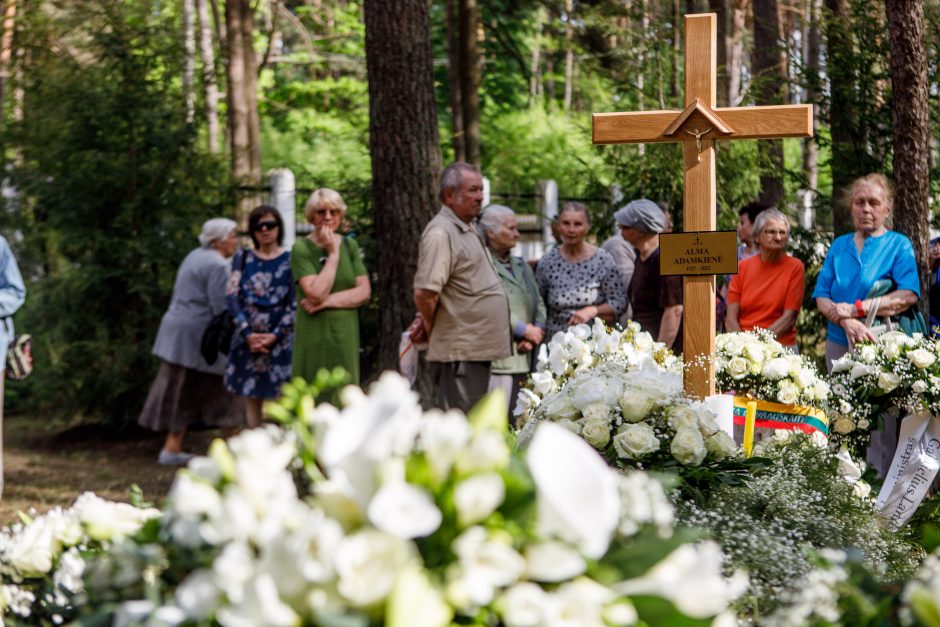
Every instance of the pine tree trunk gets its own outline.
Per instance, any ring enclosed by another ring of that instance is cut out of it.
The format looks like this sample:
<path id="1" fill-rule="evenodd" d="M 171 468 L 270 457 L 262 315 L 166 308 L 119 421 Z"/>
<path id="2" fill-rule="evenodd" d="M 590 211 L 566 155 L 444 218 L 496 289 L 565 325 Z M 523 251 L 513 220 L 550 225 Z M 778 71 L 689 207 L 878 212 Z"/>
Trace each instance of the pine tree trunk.
<path id="1" fill-rule="evenodd" d="M 181 15 L 183 46 L 183 62 L 182 85 L 186 118 L 187 123 L 192 124 L 195 118 L 195 41 L 194 0 L 182 0 Z"/>
<path id="2" fill-rule="evenodd" d="M 465 131 L 463 117 L 461 70 L 461 55 L 458 0 L 445 0 L 445 9 L 446 29 L 448 48 L 448 72 L 452 127 L 452 144 L 456 161 L 466 161 Z"/>
<path id="3" fill-rule="evenodd" d="M 828 110 L 832 153 L 831 160 L 833 229 L 836 235 L 854 230 L 849 208 L 842 202 L 843 191 L 851 182 L 854 176 L 855 150 L 852 128 L 855 117 L 852 93 L 857 82 L 851 62 L 852 42 L 846 29 L 849 13 L 847 0 L 824 0 L 827 15 L 825 21 L 827 60 L 825 71 L 829 82 L 830 101 Z"/>
<path id="4" fill-rule="evenodd" d="M 816 104 L 821 96 L 820 83 L 820 34 L 819 25 L 821 5 L 820 0 L 808 0 L 807 17 L 804 39 L 803 62 L 806 69 L 804 78 L 805 84 L 804 102 L 814 105 L 813 126 L 813 137 L 804 140 L 803 169 L 807 189 L 815 195 L 818 189 L 819 152 L 818 145 L 818 108 Z"/>
<path id="5" fill-rule="evenodd" d="M 478 13 L 476 0 L 459 0 L 460 5 L 459 16 L 459 24 L 461 44 L 461 91 L 466 154 L 466 161 L 479 167 L 480 161 L 480 133 L 479 110 L 480 62 L 478 51 L 477 31 L 478 27 Z"/>
<path id="6" fill-rule="evenodd" d="M 733 4 L 730 39 L 730 51 L 728 63 L 728 101 L 730 106 L 737 106 L 741 99 L 741 84 L 744 60 L 744 37 L 748 0 L 731 0 Z"/>
<path id="7" fill-rule="evenodd" d="M 763 105 L 783 104 L 786 78 L 780 52 L 780 31 L 776 0 L 754 0 L 753 6 L 754 16 L 753 22 L 754 40 L 752 59 L 752 71 L 755 83 L 756 104 Z M 759 201 L 770 206 L 778 206 L 783 199 L 783 146 L 780 140 L 759 142 L 758 149 L 761 168 Z"/>
<path id="8" fill-rule="evenodd" d="M 399 336 L 414 318 L 413 283 L 421 232 L 438 208 L 437 189 L 441 165 L 434 91 L 429 18 L 429 3 L 425 0 L 365 0 L 366 53 L 368 74 L 373 200 L 377 258 L 380 339 L 378 370 L 397 368 Z"/>
<path id="9" fill-rule="evenodd" d="M 927 60 L 923 4 L 920 0 L 886 0 L 885 4 L 888 24 L 892 90 L 893 179 L 895 184 L 894 213 L 895 228 L 909 237 L 913 243 L 920 273 L 922 299 L 921 306 L 925 311 L 929 293 L 928 262 L 929 218 L 929 113 Z"/>
<path id="10" fill-rule="evenodd" d="M 212 32 L 207 4 L 207 0 L 196 0 L 196 11 L 198 19 L 199 35 L 199 45 L 202 69 L 203 88 L 205 92 L 205 104 L 207 124 L 207 139 L 209 152 L 215 154 L 219 152 L 218 90 L 216 77 L 214 52 L 212 38 Z"/>
<path id="11" fill-rule="evenodd" d="M 542 91 L 541 84 L 541 43 L 544 26 L 544 8 L 540 7 L 537 11 L 536 16 L 536 34 L 531 56 L 530 71 L 530 85 L 529 106 L 534 107 L 537 102 Z"/>
<path id="12" fill-rule="evenodd" d="M 566 11 L 565 34 L 565 84 L 563 102 L 563 107 L 564 111 L 569 111 L 571 106 L 573 87 L 573 74 L 574 62 L 573 39 L 574 28 L 572 23 L 573 17 L 573 0 L 566 0 L 565 11 Z"/>
<path id="13" fill-rule="evenodd" d="M 717 83 L 717 106 L 728 106 L 729 87 L 728 82 L 728 0 L 709 0 L 709 10 L 717 15 L 717 64 L 718 68 Z"/>
<path id="14" fill-rule="evenodd" d="M 0 38 L 0 121 L 3 117 L 2 114 L 5 95 L 6 84 L 9 77 L 9 72 L 13 43 L 13 38 L 17 5 L 16 0 L 6 0 L 4 6 L 2 28 L 2 38 Z"/>
<path id="15" fill-rule="evenodd" d="M 226 0 L 226 17 L 228 40 L 228 57 L 227 72 L 228 76 L 229 128 L 231 147 L 232 177 L 235 184 L 244 187 L 254 187 L 260 183 L 260 134 L 258 124 L 256 85 L 256 71 L 253 44 L 253 19 L 249 0 Z M 247 215 L 258 202 L 259 195 L 255 192 L 240 195 L 236 213 L 241 224 L 247 219 Z"/>

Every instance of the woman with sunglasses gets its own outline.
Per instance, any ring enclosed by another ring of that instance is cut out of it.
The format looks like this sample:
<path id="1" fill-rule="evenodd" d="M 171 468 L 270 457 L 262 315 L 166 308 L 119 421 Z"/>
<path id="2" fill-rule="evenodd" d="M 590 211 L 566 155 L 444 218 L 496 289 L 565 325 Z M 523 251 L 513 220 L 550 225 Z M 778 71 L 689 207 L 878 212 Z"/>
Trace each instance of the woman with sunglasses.
<path id="1" fill-rule="evenodd" d="M 313 381 L 319 369 L 341 367 L 350 373 L 352 383 L 360 383 L 359 349 L 360 345 L 358 309 L 371 298 L 371 289 L 365 266 L 356 241 L 337 233 L 345 217 L 346 206 L 338 192 L 324 188 L 313 192 L 304 208 L 305 218 L 315 226 L 308 238 L 298 239 L 292 250 L 291 265 L 294 279 L 298 286 L 299 305 L 293 355 L 293 376 Z"/>
<path id="2" fill-rule="evenodd" d="M 283 221 L 278 211 L 271 206 L 261 205 L 249 213 L 248 228 L 255 249 L 245 249 L 235 255 L 226 296 L 228 309 L 235 321 L 236 329 L 230 349 L 225 382 L 228 391 L 246 398 L 248 427 L 260 426 L 262 418 L 262 405 L 264 400 L 278 398 L 282 384 L 291 378 L 292 335 L 295 317 L 295 290 L 291 275 L 290 253 L 283 249 Z"/>

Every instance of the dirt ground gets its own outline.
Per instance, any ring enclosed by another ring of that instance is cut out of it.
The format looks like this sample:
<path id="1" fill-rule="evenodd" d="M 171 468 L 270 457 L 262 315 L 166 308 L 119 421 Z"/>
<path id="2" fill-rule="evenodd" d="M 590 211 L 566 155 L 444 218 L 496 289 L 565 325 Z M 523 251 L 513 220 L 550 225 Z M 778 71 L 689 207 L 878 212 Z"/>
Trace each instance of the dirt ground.
<path id="1" fill-rule="evenodd" d="M 3 427 L 4 488 L 0 506 L 0 526 L 15 521 L 17 511 L 27 511 L 31 508 L 43 512 L 58 505 L 68 506 L 84 491 L 93 491 L 104 498 L 126 502 L 132 483 L 141 487 L 145 501 L 161 504 L 179 467 L 160 466 L 155 462 L 163 441 L 161 434 L 135 429 L 120 431 L 97 426 L 66 429 L 51 429 L 40 418 L 23 416 L 5 416 Z M 199 431 L 187 435 L 185 449 L 198 454 L 204 454 L 213 438 L 220 437 L 219 431 Z"/>

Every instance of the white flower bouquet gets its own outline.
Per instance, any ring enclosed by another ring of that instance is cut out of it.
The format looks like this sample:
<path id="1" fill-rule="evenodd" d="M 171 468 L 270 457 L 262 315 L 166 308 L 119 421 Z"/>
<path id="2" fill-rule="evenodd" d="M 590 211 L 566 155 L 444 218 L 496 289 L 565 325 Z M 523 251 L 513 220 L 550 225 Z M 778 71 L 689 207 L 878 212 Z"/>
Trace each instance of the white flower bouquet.
<path id="1" fill-rule="evenodd" d="M 527 413 L 518 435 L 519 444 L 525 445 L 541 423 L 555 423 L 578 435 L 603 454 L 610 464 L 617 467 L 661 468 L 676 466 L 698 466 L 707 460 L 718 461 L 737 454 L 737 445 L 729 435 L 719 429 L 713 412 L 702 403 L 685 398 L 680 374 L 648 357 L 639 357 L 633 362 L 612 359 L 574 371 L 558 388 L 548 392 Z"/>
<path id="2" fill-rule="evenodd" d="M 542 345 L 538 356 L 536 372 L 531 375 L 529 385 L 521 390 L 516 400 L 514 413 L 522 424 L 528 420 L 546 397 L 563 388 L 569 379 L 605 367 L 612 371 L 627 371 L 651 360 L 664 370 L 682 375 L 682 362 L 662 343 L 654 342 L 650 334 L 642 331 L 637 323 L 631 321 L 624 330 L 609 329 L 600 319 L 596 319 L 593 326 L 583 325 L 574 326 L 563 332 L 557 332 L 548 343 Z M 567 411 L 566 407 L 556 407 L 549 411 Z"/>
<path id="3" fill-rule="evenodd" d="M 754 331 L 719 334 L 716 338 L 716 385 L 722 392 L 733 391 L 739 396 L 749 396 L 755 399 L 822 409 L 826 408 L 830 395 L 830 386 L 820 375 L 815 365 L 809 360 L 786 350 L 769 331 L 759 329 Z"/>
<path id="4" fill-rule="evenodd" d="M 574 624 L 581 625 L 631 625 L 641 621 L 709 620 L 722 613 L 747 584 L 745 576 L 722 576 L 722 554 L 714 543 L 687 544 L 673 529 L 673 509 L 660 484 L 644 472 L 624 474 L 611 470 L 588 444 L 555 423 L 536 430 L 525 452 L 510 450 L 501 400 L 490 396 L 467 419 L 460 413 L 424 412 L 403 378 L 387 372 L 366 395 L 352 386 L 342 391 L 344 409 L 313 405 L 312 396 L 295 388 L 271 411 L 284 421 L 286 429 L 270 425 L 212 445 L 208 458 L 196 458 L 176 479 L 158 526 L 115 545 L 87 564 L 81 611 L 83 619 L 122 624 L 202 624 L 283 626 L 309 624 L 409 626 Z"/>
<path id="5" fill-rule="evenodd" d="M 836 441 L 847 443 L 856 451 L 864 450 L 872 430 L 879 428 L 881 414 L 895 408 L 906 413 L 928 412 L 940 416 L 940 346 L 937 341 L 919 335 L 909 336 L 899 332 L 889 332 L 881 335 L 876 342 L 858 343 L 852 351 L 833 362 L 831 381 L 833 397 L 829 410 L 833 435 Z"/>
<path id="6" fill-rule="evenodd" d="M 159 510 L 111 502 L 88 492 L 81 495 L 69 509 L 57 507 L 42 515 L 33 517 L 22 513 L 20 522 L 0 530 L 0 624 L 6 614 L 14 623 L 47 624 L 63 624 L 72 617 L 75 602 L 81 602 L 84 592 L 83 576 L 86 569 L 86 559 L 103 551 L 112 543 L 134 534 L 149 520 L 159 515 Z"/>

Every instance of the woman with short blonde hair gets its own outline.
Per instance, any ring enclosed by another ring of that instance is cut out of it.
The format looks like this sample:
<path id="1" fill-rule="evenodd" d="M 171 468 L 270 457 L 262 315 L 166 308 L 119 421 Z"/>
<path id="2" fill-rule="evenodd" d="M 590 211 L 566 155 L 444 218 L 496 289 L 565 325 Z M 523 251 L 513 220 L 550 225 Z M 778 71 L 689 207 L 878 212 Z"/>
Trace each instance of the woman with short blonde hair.
<path id="1" fill-rule="evenodd" d="M 292 374 L 311 383 L 320 369 L 332 369 L 339 365 L 350 374 L 353 383 L 360 383 L 359 349 L 360 345 L 358 308 L 371 298 L 371 287 L 357 242 L 337 232 L 343 223 L 347 208 L 340 194 L 333 189 L 323 188 L 313 192 L 305 205 L 304 213 L 308 221 L 314 225 L 314 230 L 305 238 L 300 239 L 294 244 L 291 255 L 292 276 L 298 287 L 298 309 L 296 314 Z"/>

